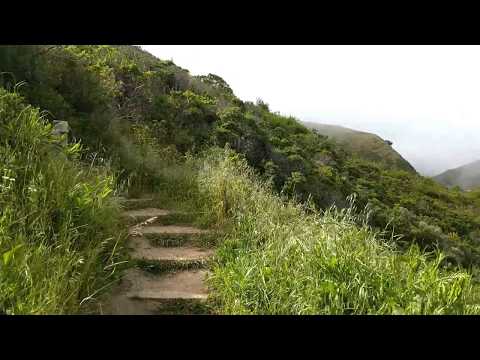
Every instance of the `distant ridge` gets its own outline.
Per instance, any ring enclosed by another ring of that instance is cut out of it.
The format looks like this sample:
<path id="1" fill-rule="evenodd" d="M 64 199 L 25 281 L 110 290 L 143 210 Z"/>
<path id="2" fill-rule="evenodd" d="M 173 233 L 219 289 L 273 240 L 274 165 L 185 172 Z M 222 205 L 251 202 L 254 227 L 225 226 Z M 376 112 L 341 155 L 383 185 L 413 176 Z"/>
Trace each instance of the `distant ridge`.
<path id="1" fill-rule="evenodd" d="M 396 151 L 392 147 L 392 142 L 388 140 L 383 139 L 376 134 L 354 130 L 342 126 L 323 124 L 311 122 L 303 122 L 305 126 L 315 130 L 321 134 L 329 137 L 345 147 L 346 149 L 367 160 L 379 162 L 389 168 L 408 171 L 416 173 L 415 168 Z"/>
<path id="2" fill-rule="evenodd" d="M 452 169 L 446 171 L 438 175 L 433 177 L 434 180 L 448 187 L 458 186 L 463 189 L 468 190 L 480 186 L 480 159 L 471 163 Z"/>

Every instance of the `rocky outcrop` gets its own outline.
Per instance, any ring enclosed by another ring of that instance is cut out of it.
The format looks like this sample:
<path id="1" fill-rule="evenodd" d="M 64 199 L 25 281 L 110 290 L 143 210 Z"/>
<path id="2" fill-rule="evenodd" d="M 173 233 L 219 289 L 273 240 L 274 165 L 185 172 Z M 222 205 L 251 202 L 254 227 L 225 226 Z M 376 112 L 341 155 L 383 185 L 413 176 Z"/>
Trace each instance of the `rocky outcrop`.
<path id="1" fill-rule="evenodd" d="M 68 134 L 70 130 L 70 127 L 67 121 L 60 121 L 56 120 L 58 121 L 54 121 L 54 128 L 52 132 L 52 134 L 58 136 L 62 138 L 61 143 L 65 146 L 68 142 Z"/>

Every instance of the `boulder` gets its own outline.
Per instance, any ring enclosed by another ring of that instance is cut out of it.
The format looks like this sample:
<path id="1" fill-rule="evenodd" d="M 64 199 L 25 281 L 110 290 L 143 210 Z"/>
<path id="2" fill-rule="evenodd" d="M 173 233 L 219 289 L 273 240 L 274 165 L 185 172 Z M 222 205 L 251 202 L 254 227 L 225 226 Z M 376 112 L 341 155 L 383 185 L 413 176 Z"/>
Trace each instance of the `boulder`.
<path id="1" fill-rule="evenodd" d="M 61 145 L 67 145 L 68 141 L 68 134 L 70 129 L 69 125 L 67 121 L 54 121 L 54 128 L 52 132 L 52 134 L 57 136 L 62 137 Z"/>
<path id="2" fill-rule="evenodd" d="M 67 121 L 54 121 L 54 127 L 53 134 L 55 135 L 59 135 L 68 134 L 69 130 L 69 125 Z"/>

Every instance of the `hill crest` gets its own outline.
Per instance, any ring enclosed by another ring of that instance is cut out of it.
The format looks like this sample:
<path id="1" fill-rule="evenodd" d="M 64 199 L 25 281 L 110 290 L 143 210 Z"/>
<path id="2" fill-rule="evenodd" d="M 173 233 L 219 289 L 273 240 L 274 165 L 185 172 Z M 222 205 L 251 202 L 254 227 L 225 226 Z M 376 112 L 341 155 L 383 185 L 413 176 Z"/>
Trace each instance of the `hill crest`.
<path id="1" fill-rule="evenodd" d="M 355 130 L 343 126 L 309 122 L 303 122 L 304 125 L 312 129 L 316 130 L 319 134 L 327 136 L 337 142 L 349 151 L 364 159 L 371 161 L 379 162 L 383 163 L 386 167 L 394 169 L 403 170 L 416 173 L 415 168 L 394 149 L 392 148 L 393 142 L 383 139 L 379 136 L 373 133 Z"/>
<path id="2" fill-rule="evenodd" d="M 447 170 L 440 174 L 433 177 L 434 180 L 448 187 L 452 187 L 457 186 L 465 190 L 469 190 L 476 187 L 480 186 L 480 159 L 475 161 L 459 167 Z"/>

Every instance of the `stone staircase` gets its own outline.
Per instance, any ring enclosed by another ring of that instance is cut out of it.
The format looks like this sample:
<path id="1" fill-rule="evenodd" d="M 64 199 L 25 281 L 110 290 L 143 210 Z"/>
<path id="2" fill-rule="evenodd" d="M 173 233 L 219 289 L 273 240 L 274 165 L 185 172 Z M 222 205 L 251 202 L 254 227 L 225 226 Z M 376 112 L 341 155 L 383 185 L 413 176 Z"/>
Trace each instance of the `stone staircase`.
<path id="1" fill-rule="evenodd" d="M 128 244 L 132 260 L 135 266 L 127 270 L 121 282 L 113 292 L 106 310 L 107 314 L 143 315 L 164 314 L 203 314 L 208 313 L 207 299 L 208 295 L 204 280 L 208 273 L 205 266 L 209 258 L 213 255 L 213 251 L 202 246 L 202 239 L 208 236 L 211 232 L 185 224 L 189 215 L 152 207 L 154 199 L 142 198 L 124 200 L 123 205 L 127 209 L 124 214 L 125 221 L 130 225 Z"/>

